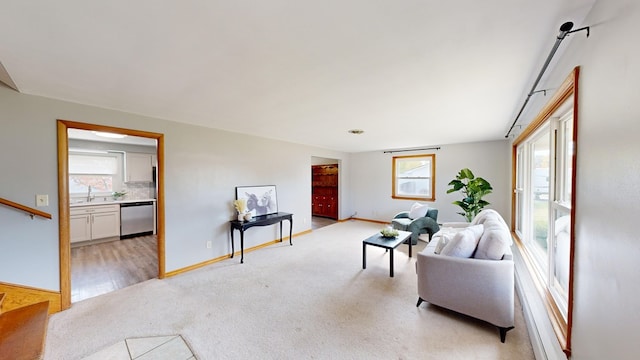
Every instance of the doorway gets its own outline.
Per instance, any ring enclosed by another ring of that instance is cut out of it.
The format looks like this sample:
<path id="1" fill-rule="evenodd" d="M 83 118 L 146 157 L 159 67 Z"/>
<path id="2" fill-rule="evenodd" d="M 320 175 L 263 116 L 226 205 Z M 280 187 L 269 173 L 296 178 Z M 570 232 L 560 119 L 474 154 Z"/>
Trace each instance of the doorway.
<path id="1" fill-rule="evenodd" d="M 312 197 L 311 201 L 312 223 L 312 230 L 336 223 L 339 218 L 339 160 L 326 158 L 312 157 L 311 162 L 311 189 Z"/>
<path id="2" fill-rule="evenodd" d="M 61 305 L 62 310 L 69 308 L 72 302 L 71 266 L 72 262 L 71 251 L 71 220 L 70 209 L 71 199 L 69 195 L 70 191 L 69 170 L 69 129 L 75 129 L 118 134 L 154 140 L 156 144 L 156 155 L 157 163 L 155 175 L 156 182 L 154 191 L 157 199 L 156 204 L 157 213 L 156 222 L 157 231 L 153 237 L 146 240 L 146 246 L 154 246 L 156 251 L 157 266 L 156 273 L 158 278 L 165 278 L 165 266 L 164 241 L 165 237 L 164 216 L 164 134 L 157 133 L 77 122 L 62 120 L 58 120 L 58 185 L 59 207 L 60 279 Z"/>

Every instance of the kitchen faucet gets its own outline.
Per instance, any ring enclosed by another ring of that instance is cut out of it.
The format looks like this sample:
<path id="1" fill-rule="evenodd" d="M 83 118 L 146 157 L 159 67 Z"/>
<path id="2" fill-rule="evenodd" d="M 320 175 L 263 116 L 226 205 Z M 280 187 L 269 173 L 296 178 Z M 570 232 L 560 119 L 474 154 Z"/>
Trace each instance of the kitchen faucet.
<path id="1" fill-rule="evenodd" d="M 91 193 L 92 191 L 92 189 L 90 185 L 88 187 L 87 202 L 91 202 L 93 198 Z"/>

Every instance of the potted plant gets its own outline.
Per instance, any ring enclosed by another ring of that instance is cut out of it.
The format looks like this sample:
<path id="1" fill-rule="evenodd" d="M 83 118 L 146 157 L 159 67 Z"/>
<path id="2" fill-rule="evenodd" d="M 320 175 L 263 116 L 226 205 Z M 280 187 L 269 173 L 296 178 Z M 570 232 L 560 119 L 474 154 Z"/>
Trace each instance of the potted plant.
<path id="1" fill-rule="evenodd" d="M 127 192 L 123 190 L 124 191 L 116 191 L 112 193 L 112 196 L 115 201 L 121 200 L 122 199 L 126 196 Z"/>
<path id="2" fill-rule="evenodd" d="M 455 179 L 448 184 L 451 188 L 446 191 L 449 193 L 460 191 L 463 195 L 463 199 L 460 201 L 454 201 L 453 204 L 461 207 L 464 212 L 457 212 L 461 215 L 469 222 L 486 206 L 490 203 L 482 199 L 482 197 L 492 192 L 492 187 L 486 180 L 480 177 L 475 177 L 471 170 L 467 168 L 463 168 L 457 175 Z"/>

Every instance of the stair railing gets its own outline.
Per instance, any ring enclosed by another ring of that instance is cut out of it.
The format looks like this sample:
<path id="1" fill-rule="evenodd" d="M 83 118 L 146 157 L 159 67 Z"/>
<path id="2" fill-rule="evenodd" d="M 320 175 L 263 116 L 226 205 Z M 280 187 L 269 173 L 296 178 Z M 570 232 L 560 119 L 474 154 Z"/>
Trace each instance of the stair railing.
<path id="1" fill-rule="evenodd" d="M 48 219 L 52 219 L 52 215 L 48 213 L 23 205 L 1 198 L 0 199 L 0 204 L 8 206 L 15 209 L 23 211 L 29 214 L 32 220 L 36 216 Z"/>

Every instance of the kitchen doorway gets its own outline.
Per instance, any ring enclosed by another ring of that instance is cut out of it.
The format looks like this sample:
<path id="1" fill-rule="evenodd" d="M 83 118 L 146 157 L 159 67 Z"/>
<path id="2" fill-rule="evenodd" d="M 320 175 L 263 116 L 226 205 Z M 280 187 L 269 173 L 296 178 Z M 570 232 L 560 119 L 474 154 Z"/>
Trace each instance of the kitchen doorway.
<path id="1" fill-rule="evenodd" d="M 123 135 L 145 139 L 152 139 L 156 145 L 156 151 L 154 155 L 157 163 L 155 174 L 155 187 L 153 191 L 156 198 L 156 226 L 157 230 L 155 234 L 146 234 L 138 239 L 139 241 L 127 243 L 127 245 L 137 244 L 139 252 L 149 255 L 149 250 L 156 252 L 150 256 L 146 256 L 146 262 L 155 262 L 155 268 L 140 271 L 132 277 L 136 280 L 151 276 L 152 277 L 164 278 L 165 270 L 164 237 L 165 233 L 164 222 L 164 135 L 157 133 L 62 120 L 58 120 L 58 168 L 59 198 L 60 280 L 61 302 L 62 311 L 69 308 L 72 302 L 72 286 L 71 282 L 72 272 L 72 238 L 76 239 L 77 234 L 72 232 L 71 221 L 76 218 L 71 216 L 71 203 L 79 200 L 70 197 L 70 187 L 77 184 L 70 184 L 69 161 L 70 143 L 69 132 L 79 130 Z M 107 242 L 102 243 L 98 241 L 87 246 L 104 246 Z M 120 250 L 123 254 L 135 251 L 124 248 Z M 91 201 L 91 189 L 86 200 Z M 91 254 L 84 254 L 86 259 L 91 259 Z M 129 268 L 138 268 L 135 264 L 130 264 Z M 121 287 L 127 286 L 126 282 L 121 282 Z M 125 242 L 118 242 L 113 244 L 121 245 Z M 121 269 L 125 274 L 128 269 Z M 113 253 L 113 249 L 107 251 Z"/>

